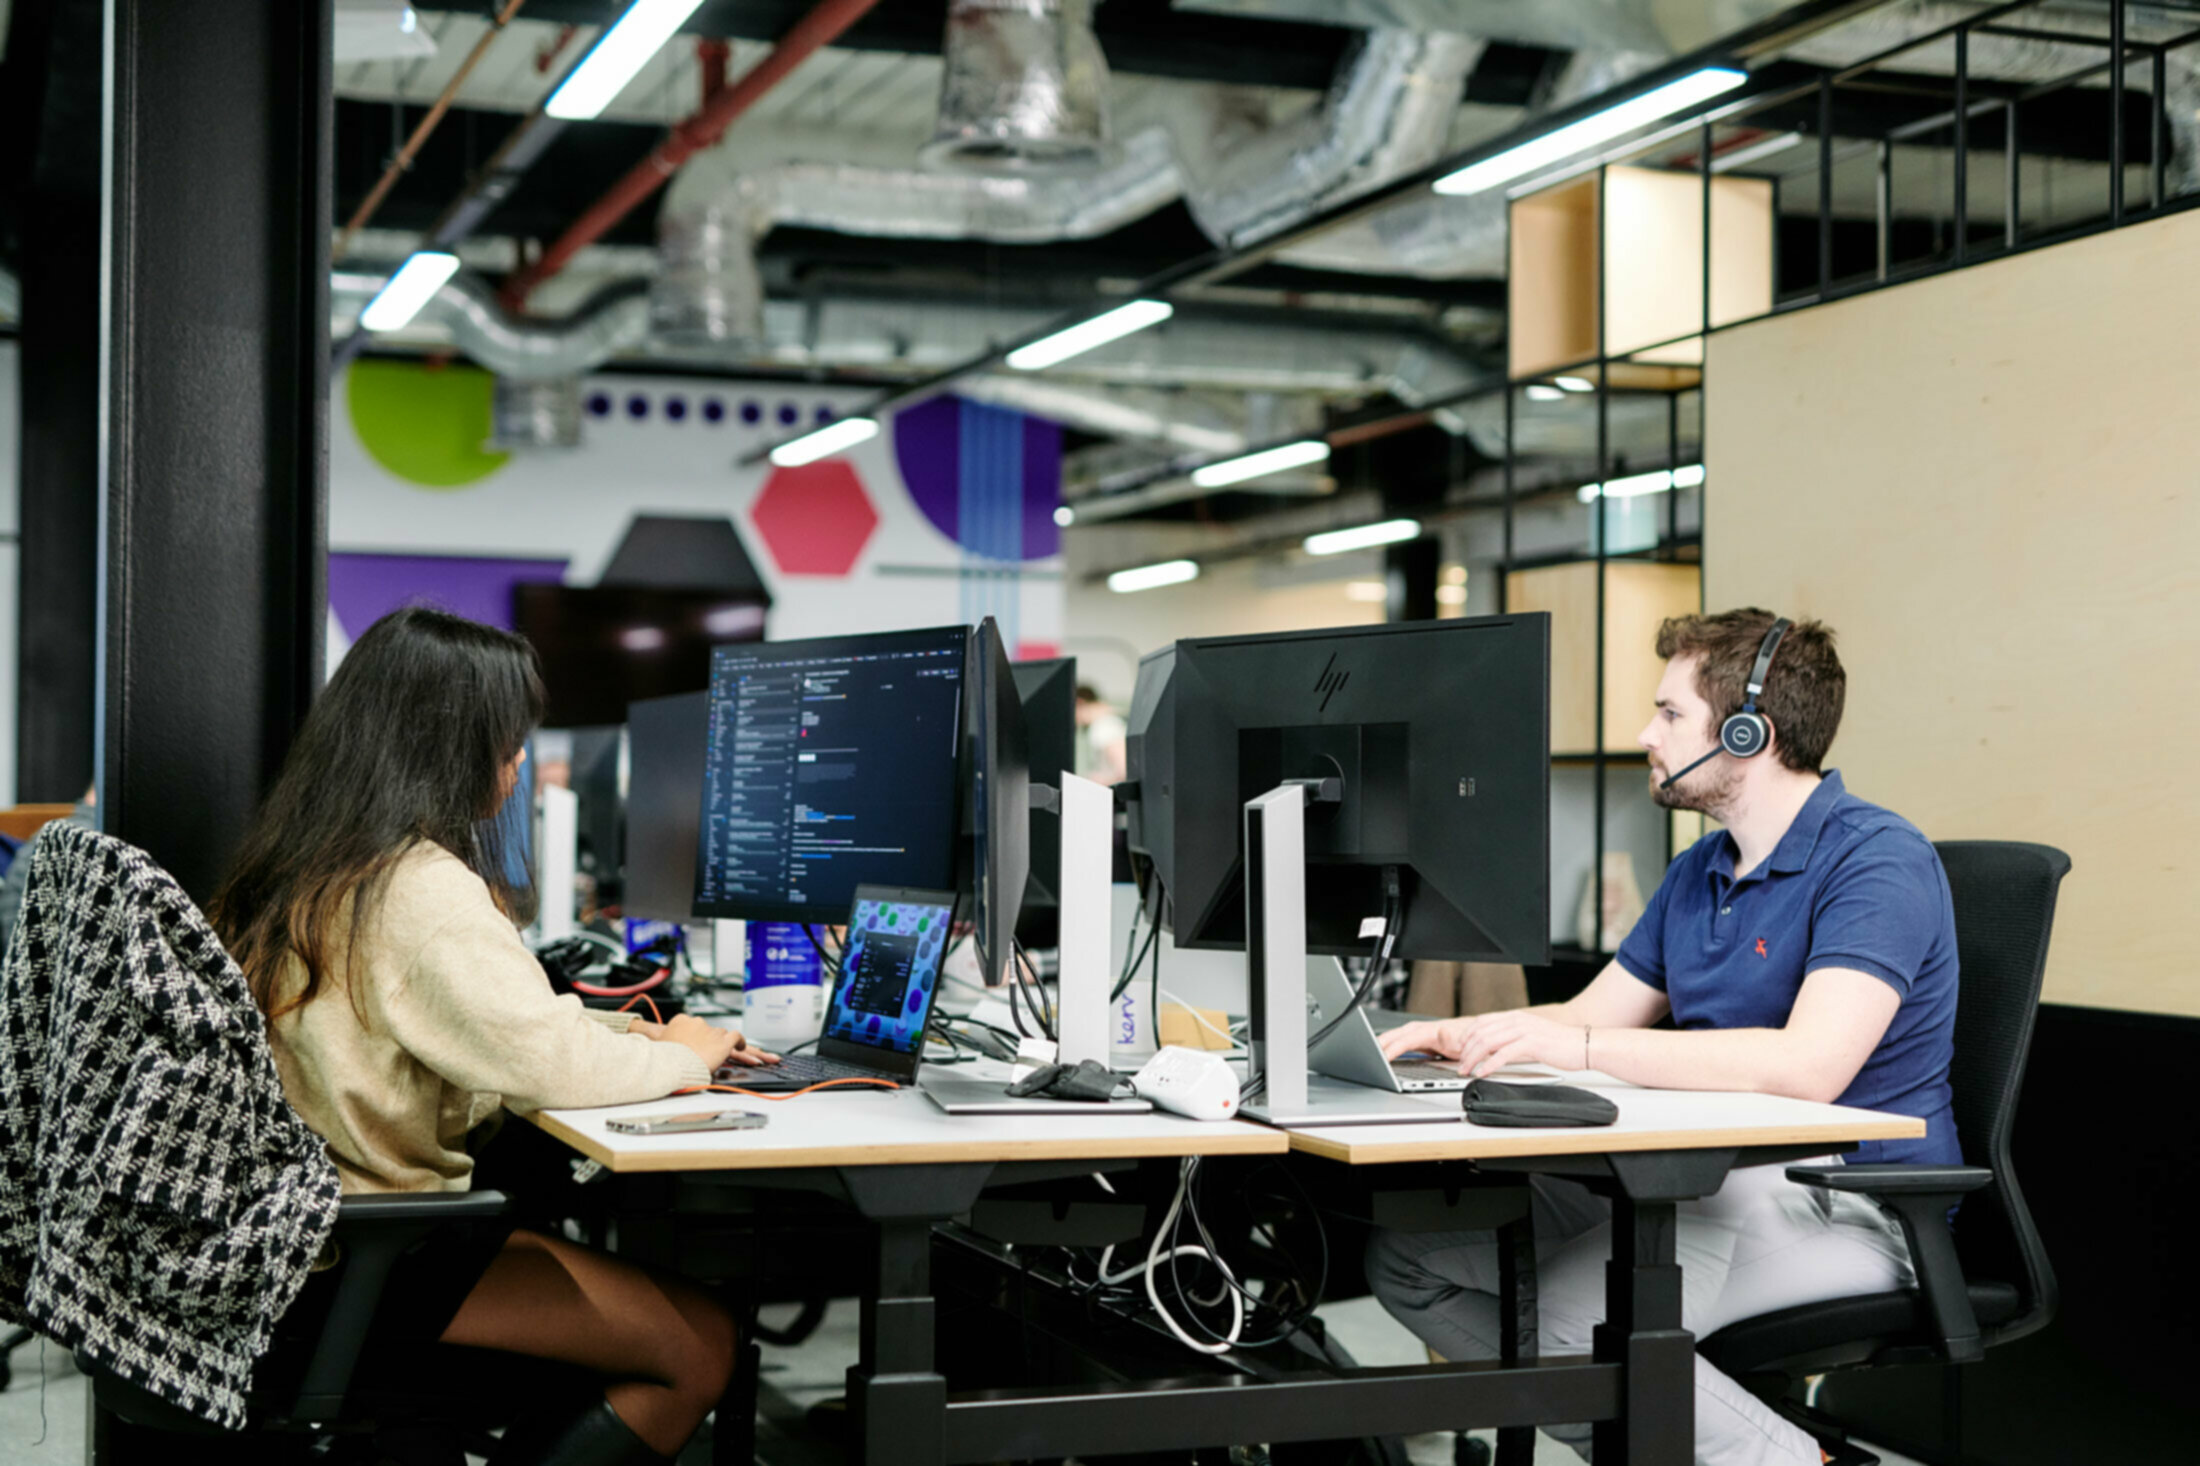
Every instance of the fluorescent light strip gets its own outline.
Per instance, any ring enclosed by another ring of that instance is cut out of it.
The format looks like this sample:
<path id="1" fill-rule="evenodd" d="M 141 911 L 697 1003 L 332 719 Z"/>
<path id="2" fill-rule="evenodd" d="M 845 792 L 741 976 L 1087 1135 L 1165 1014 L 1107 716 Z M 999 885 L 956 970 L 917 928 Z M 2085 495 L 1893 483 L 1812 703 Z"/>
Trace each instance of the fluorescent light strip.
<path id="1" fill-rule="evenodd" d="M 1558 387 L 1542 384 L 1532 384 L 1525 387 L 1524 394 L 1528 400 L 1542 402 L 1563 400 L 1567 394 Z"/>
<path id="2" fill-rule="evenodd" d="M 1293 468 L 1326 461 L 1330 455 L 1329 445 L 1324 440 L 1305 440 L 1207 465 L 1190 474 L 1194 484 L 1204 488 L 1221 487 Z"/>
<path id="3" fill-rule="evenodd" d="M 1391 544 L 1418 538 L 1422 528 L 1418 521 L 1411 519 L 1397 519 L 1369 525 L 1311 535 L 1304 540 L 1303 547 L 1308 554 L 1325 555 Z"/>
<path id="4" fill-rule="evenodd" d="M 1627 498 L 1701 486 L 1705 479 L 1704 465 L 1683 465 L 1675 470 L 1658 470 L 1624 477 L 1601 484 L 1586 484 L 1577 491 L 1577 499 L 1583 503 L 1591 503 L 1600 497 Z"/>
<path id="5" fill-rule="evenodd" d="M 1714 154 L 1710 170 L 1715 174 L 1724 173 L 1787 150 L 1802 142 L 1801 132 L 1789 132 L 1764 139 L 1723 155 Z"/>
<path id="6" fill-rule="evenodd" d="M 700 5 L 701 0 L 636 0 L 605 33 L 545 102 L 546 114 L 564 120 L 588 120 L 597 117 L 625 88 Z"/>
<path id="7" fill-rule="evenodd" d="M 869 440 L 877 434 L 879 427 L 875 420 L 867 417 L 853 417 L 839 420 L 772 449 L 769 455 L 771 462 L 780 467 L 797 467 L 828 457 Z"/>
<path id="8" fill-rule="evenodd" d="M 394 331 L 407 326 L 459 268 L 459 259 L 453 254 L 430 251 L 418 251 L 411 255 L 368 304 L 359 317 L 359 327 L 370 332 Z"/>
<path id="9" fill-rule="evenodd" d="M 1437 180 L 1432 188 L 1439 194 L 1463 196 L 1487 191 L 1731 90 L 1746 81 L 1746 73 L 1733 68 L 1705 68 L 1606 109 L 1541 135 Z"/>
<path id="10" fill-rule="evenodd" d="M 1127 303 L 1009 353 L 1004 360 L 1013 370 L 1041 370 L 1171 318 L 1173 306 L 1165 300 L 1139 299 Z"/>
<path id="11" fill-rule="evenodd" d="M 1577 393 L 1588 393 L 1596 390 L 1594 382 L 1586 378 L 1575 376 L 1560 376 L 1553 379 L 1554 384 L 1565 391 Z"/>
<path id="12" fill-rule="evenodd" d="M 1109 575 L 1106 582 L 1109 589 L 1117 593 L 1132 593 L 1190 581 L 1199 575 L 1199 566 L 1191 560 L 1181 559 L 1116 572 Z"/>

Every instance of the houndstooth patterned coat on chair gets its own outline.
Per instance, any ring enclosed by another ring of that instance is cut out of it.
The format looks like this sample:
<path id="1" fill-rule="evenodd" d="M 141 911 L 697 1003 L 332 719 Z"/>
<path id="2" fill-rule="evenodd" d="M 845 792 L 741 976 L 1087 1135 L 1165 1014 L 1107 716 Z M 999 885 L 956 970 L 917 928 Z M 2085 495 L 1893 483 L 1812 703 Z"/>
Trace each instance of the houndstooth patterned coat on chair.
<path id="1" fill-rule="evenodd" d="M 19 927 L 0 977 L 0 1311 L 159 1397 L 223 1427 L 242 1428 L 252 1368 L 329 1235 L 339 1206 L 339 1178 L 320 1141 L 288 1106 L 247 981 L 184 891 L 140 850 L 87 828 L 54 825 L 36 850 Z"/>

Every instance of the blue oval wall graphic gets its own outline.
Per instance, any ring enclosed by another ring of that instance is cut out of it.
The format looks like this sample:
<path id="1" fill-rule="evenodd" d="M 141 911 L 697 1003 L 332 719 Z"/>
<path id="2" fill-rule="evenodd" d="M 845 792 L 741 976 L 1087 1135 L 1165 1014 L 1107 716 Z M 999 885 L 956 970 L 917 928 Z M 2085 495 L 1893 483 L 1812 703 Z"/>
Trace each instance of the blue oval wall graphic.
<path id="1" fill-rule="evenodd" d="M 1060 530 L 1052 518 L 1060 498 L 1061 430 L 1054 422 L 945 395 L 896 414 L 894 422 L 895 453 L 902 477 L 916 506 L 936 528 L 972 554 L 1001 561 L 1017 562 L 1048 558 L 1060 552 Z"/>

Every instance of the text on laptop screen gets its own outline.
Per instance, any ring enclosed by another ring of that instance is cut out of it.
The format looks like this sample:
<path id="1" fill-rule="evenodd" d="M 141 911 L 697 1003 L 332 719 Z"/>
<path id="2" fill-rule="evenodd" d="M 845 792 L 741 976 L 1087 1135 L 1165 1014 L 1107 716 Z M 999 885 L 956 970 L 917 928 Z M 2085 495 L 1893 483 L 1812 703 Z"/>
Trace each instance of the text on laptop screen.
<path id="1" fill-rule="evenodd" d="M 855 903 L 843 956 L 843 974 L 827 1017 L 825 1036 L 909 1054 L 920 1044 L 945 951 L 950 913 L 948 905 L 860 898 Z"/>

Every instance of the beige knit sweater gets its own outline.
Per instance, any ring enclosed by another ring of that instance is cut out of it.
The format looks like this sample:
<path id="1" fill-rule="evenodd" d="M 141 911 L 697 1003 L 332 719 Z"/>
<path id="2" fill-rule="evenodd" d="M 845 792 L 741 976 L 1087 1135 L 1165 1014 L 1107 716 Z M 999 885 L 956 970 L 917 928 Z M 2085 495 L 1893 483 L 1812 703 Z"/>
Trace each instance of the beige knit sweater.
<path id="1" fill-rule="evenodd" d="M 351 960 L 312 1002 L 285 1014 L 272 1025 L 272 1045 L 286 1094 L 308 1125 L 327 1141 L 346 1193 L 467 1189 L 474 1166 L 463 1146 L 467 1131 L 505 1104 L 517 1109 L 600 1106 L 652 1099 L 711 1080 L 703 1061 L 685 1046 L 628 1033 L 632 1015 L 592 1012 L 571 995 L 558 996 L 481 879 L 441 847 L 422 843 L 400 859 Z M 304 965 L 293 959 L 282 982 L 285 998 L 304 986 Z"/>

